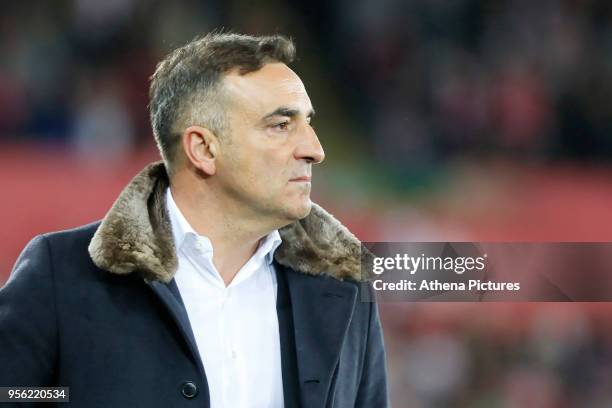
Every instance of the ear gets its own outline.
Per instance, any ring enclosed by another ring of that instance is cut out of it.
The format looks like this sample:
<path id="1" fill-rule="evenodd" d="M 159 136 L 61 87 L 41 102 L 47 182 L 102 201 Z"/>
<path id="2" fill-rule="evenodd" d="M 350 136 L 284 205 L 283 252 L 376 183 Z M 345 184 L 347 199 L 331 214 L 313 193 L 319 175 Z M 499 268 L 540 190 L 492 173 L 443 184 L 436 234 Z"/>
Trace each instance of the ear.
<path id="1" fill-rule="evenodd" d="M 191 126 L 186 128 L 182 136 L 182 145 L 186 156 L 193 166 L 201 170 L 207 175 L 213 176 L 216 172 L 216 158 L 219 148 L 218 140 L 215 134 L 208 129 L 200 126 Z"/>

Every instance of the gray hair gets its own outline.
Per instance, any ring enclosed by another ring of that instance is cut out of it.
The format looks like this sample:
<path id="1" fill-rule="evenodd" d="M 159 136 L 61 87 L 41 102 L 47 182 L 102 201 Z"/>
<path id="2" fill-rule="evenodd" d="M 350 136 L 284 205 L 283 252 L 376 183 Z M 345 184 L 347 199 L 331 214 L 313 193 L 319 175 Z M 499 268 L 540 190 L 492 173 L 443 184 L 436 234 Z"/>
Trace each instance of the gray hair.
<path id="1" fill-rule="evenodd" d="M 185 128 L 192 125 L 198 125 L 206 127 L 220 136 L 227 132 L 227 118 L 224 111 L 224 95 L 222 91 L 221 81 L 224 74 L 236 67 L 241 75 L 259 70 L 266 63 L 274 62 L 291 63 L 295 57 L 295 46 L 291 40 L 281 35 L 267 36 L 253 36 L 231 33 L 213 33 L 196 39 L 173 51 L 160 62 L 151 78 L 149 97 L 150 118 L 155 140 L 169 172 L 172 172 L 181 135 Z"/>

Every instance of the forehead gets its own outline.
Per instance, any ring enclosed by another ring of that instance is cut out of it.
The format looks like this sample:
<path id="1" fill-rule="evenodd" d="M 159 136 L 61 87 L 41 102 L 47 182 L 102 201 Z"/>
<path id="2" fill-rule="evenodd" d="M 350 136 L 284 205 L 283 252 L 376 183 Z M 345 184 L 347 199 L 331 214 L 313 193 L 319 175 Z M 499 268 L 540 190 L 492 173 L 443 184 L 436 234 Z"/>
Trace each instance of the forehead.
<path id="1" fill-rule="evenodd" d="M 225 89 L 233 102 L 237 105 L 253 113 L 266 113 L 279 107 L 284 106 L 306 112 L 312 108 L 311 103 L 303 83 L 295 72 L 283 63 L 270 63 L 264 65 L 260 70 L 242 75 L 235 71 L 226 74 L 223 80 Z"/>

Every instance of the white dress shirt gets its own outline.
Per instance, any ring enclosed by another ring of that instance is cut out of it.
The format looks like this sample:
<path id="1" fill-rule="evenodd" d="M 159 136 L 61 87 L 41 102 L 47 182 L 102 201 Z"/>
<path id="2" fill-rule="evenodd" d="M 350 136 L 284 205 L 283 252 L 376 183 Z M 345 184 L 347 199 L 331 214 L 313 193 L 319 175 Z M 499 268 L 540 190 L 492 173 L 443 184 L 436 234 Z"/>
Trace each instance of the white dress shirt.
<path id="1" fill-rule="evenodd" d="M 196 233 L 181 213 L 168 187 L 166 204 L 170 219 L 178 261 L 178 268 L 175 279 L 186 309 L 209 385 L 211 408 L 232 407 L 275 408 L 284 406 L 283 395 L 279 329 L 276 307 L 277 285 L 273 262 L 273 253 L 282 241 L 277 229 L 262 239 L 255 253 L 239 271 L 227 287 L 213 263 L 213 248 L 210 239 Z"/>

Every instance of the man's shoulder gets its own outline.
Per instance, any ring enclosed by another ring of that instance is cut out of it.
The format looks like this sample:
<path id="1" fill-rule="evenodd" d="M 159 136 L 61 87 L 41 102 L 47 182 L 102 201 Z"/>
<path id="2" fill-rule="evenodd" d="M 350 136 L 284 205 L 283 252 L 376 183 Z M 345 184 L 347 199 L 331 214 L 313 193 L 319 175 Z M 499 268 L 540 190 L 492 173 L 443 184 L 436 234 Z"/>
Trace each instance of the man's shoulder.
<path id="1" fill-rule="evenodd" d="M 92 240 L 91 239 L 99 226 L 102 220 L 98 220 L 98 221 L 68 229 L 54 231 L 42 234 L 46 238 L 52 241 L 81 240 L 86 239 Z"/>
<path id="2" fill-rule="evenodd" d="M 40 285 L 41 280 L 43 281 L 50 277 L 57 281 L 70 280 L 73 284 L 83 279 L 90 279 L 94 276 L 102 274 L 90 273 L 97 270 L 91 259 L 88 252 L 88 246 L 100 222 L 95 222 L 85 225 L 70 229 L 40 234 L 33 238 L 24 249 L 17 260 L 7 282 L 18 280 L 31 289 Z M 80 279 L 74 280 L 75 276 Z"/>
<path id="3" fill-rule="evenodd" d="M 85 264 L 92 264 L 87 248 L 101 221 L 98 221 L 69 229 L 55 231 L 42 234 L 32 240 L 33 242 L 37 240 L 45 243 L 52 261 L 56 265 L 68 266 L 66 265 L 82 266 Z"/>

